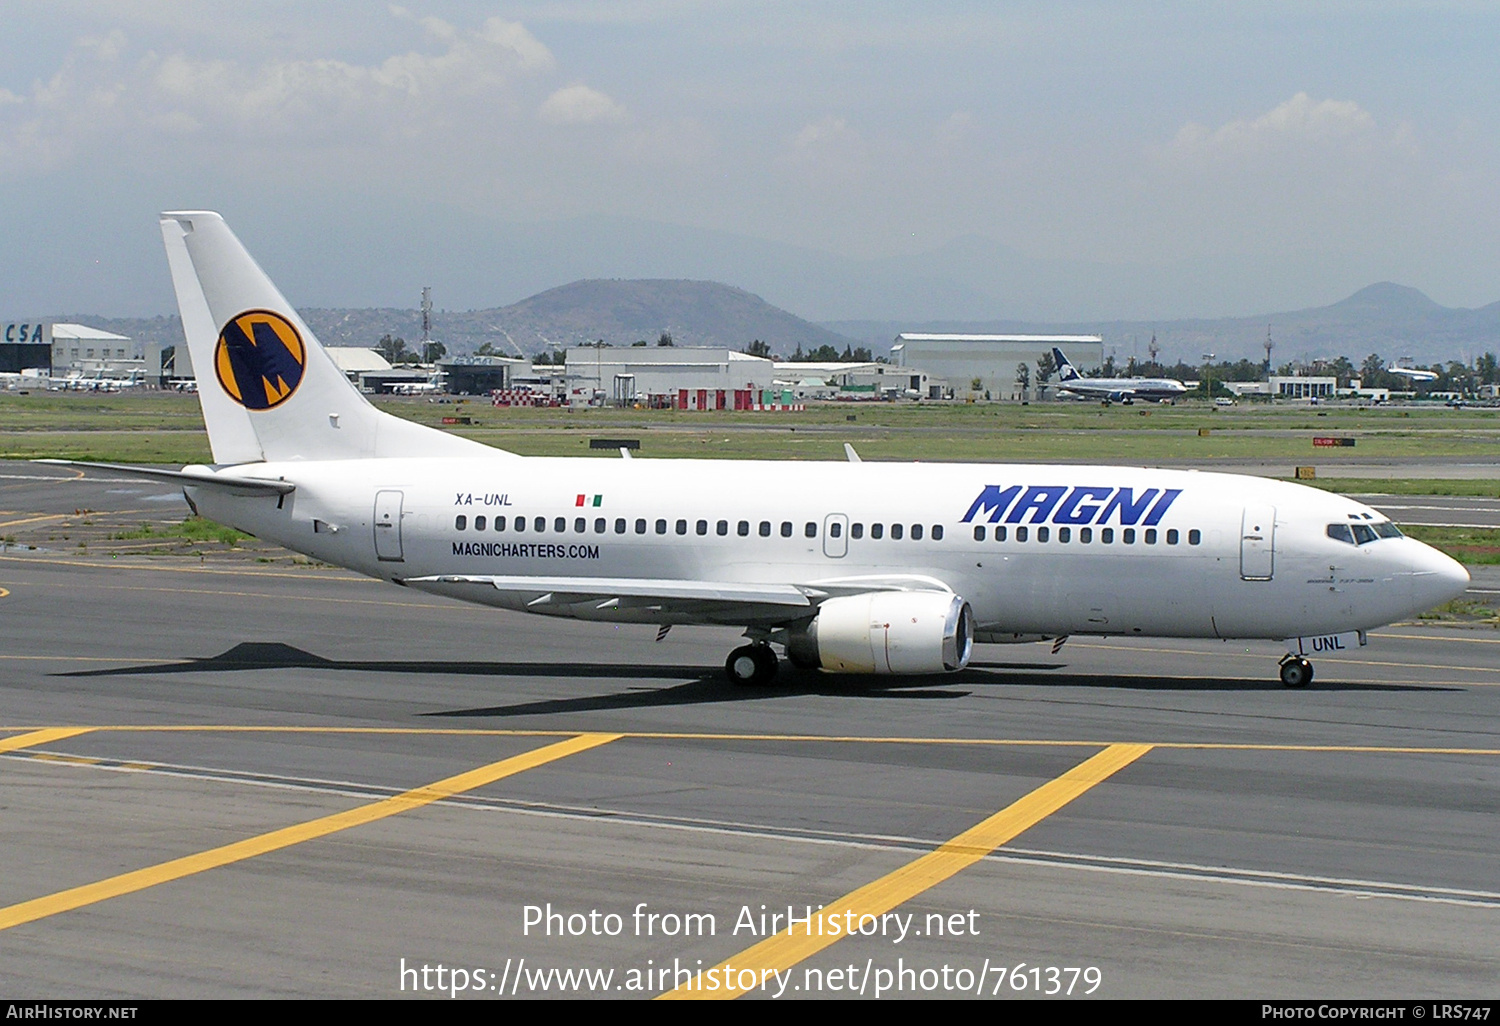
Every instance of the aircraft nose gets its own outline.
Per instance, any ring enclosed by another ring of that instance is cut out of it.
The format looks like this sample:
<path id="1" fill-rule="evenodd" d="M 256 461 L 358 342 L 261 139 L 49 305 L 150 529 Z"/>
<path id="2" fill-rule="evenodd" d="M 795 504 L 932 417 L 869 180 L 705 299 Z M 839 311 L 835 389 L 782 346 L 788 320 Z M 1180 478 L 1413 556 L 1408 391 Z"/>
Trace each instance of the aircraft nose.
<path id="1" fill-rule="evenodd" d="M 1453 600 L 1463 595 L 1472 580 L 1464 566 L 1445 554 L 1419 542 L 1420 547 L 1409 573 L 1416 603 L 1425 610 Z"/>

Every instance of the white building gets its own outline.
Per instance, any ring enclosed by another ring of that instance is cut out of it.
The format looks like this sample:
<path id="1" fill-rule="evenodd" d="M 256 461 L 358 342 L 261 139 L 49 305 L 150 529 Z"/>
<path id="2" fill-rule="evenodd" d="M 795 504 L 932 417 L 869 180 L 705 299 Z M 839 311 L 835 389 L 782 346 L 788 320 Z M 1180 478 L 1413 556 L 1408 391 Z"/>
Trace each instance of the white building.
<path id="1" fill-rule="evenodd" d="M 161 347 L 157 342 L 135 341 L 128 337 L 74 323 L 58 322 L 46 326 L 51 348 L 52 374 L 57 377 L 130 379 L 157 384 L 161 376 Z"/>
<path id="2" fill-rule="evenodd" d="M 879 399 L 928 397 L 928 375 L 923 371 L 874 362 L 777 362 L 774 367 L 776 384 L 791 389 L 798 399 Z"/>
<path id="3" fill-rule="evenodd" d="M 776 378 L 774 362 L 725 348 L 669 347 L 601 347 L 585 346 L 566 349 L 566 374 L 570 403 L 597 403 L 642 404 L 656 406 L 678 406 L 685 402 L 688 409 L 737 409 L 733 394 L 771 389 Z"/>
<path id="4" fill-rule="evenodd" d="M 1085 375 L 1103 364 L 1103 340 L 1098 335 L 989 335 L 904 333 L 897 336 L 891 351 L 892 362 L 899 367 L 917 369 L 931 377 L 925 384 L 924 394 L 943 384 L 959 397 L 972 393 L 994 399 L 1006 398 L 1018 393 L 1018 365 L 1027 364 L 1032 389 L 1037 385 L 1037 363 L 1056 346 Z M 1055 375 L 1048 384 L 1055 389 L 1057 380 Z"/>

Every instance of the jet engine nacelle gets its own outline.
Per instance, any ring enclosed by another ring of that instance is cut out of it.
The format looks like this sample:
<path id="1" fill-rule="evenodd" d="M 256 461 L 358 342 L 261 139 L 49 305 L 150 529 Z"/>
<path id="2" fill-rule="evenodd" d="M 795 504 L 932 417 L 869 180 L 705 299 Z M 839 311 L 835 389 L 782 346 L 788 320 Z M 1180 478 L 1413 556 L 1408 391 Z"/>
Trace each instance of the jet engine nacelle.
<path id="1" fill-rule="evenodd" d="M 973 648 L 973 618 L 971 608 L 961 597 L 945 592 L 875 592 L 824 600 L 806 631 L 792 636 L 788 642 L 788 655 L 795 664 L 844 673 L 913 674 L 960 670 L 967 665 Z"/>

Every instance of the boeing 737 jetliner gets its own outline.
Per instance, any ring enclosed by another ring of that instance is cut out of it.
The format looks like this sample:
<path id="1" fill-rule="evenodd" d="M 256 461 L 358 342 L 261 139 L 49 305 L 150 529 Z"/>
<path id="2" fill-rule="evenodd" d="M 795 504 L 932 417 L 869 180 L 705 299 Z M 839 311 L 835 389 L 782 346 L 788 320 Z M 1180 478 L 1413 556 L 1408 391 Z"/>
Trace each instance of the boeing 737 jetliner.
<path id="1" fill-rule="evenodd" d="M 1101 399 L 1106 403 L 1117 401 L 1129 404 L 1136 399 L 1166 402 L 1183 395 L 1188 390 L 1180 381 L 1173 379 L 1123 378 L 1086 378 L 1070 363 L 1059 348 L 1054 347 L 1052 353 L 1059 372 L 1060 387 L 1066 392 L 1084 397 Z"/>
<path id="2" fill-rule="evenodd" d="M 777 645 L 796 666 L 851 673 L 924 674 L 963 669 L 975 643 L 1061 639 L 1074 635 L 1286 640 L 1280 675 L 1289 687 L 1311 681 L 1309 654 L 1364 643 L 1364 632 L 1459 596 L 1469 581 L 1463 566 L 1401 532 L 1377 511 L 1347 498 L 1288 483 L 1215 473 L 1101 466 L 546 458 L 520 457 L 377 411 L 350 385 L 294 310 L 216 213 L 162 214 L 161 226 L 215 463 L 170 471 L 116 468 L 181 484 L 194 511 L 301 553 L 393 583 L 463 600 L 556 617 L 656 625 L 703 624 L 743 626 L 748 643 L 730 653 L 725 668 L 737 684 L 768 684 L 778 672 Z"/>

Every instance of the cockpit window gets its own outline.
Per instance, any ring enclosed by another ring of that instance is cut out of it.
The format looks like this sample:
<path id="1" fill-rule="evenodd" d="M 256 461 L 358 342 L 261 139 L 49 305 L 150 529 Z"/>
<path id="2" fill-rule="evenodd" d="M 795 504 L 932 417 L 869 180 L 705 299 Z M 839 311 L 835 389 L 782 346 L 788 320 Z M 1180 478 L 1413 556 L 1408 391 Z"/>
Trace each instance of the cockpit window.
<path id="1" fill-rule="evenodd" d="M 1384 539 L 1403 537 L 1402 532 L 1391 521 L 1375 521 L 1370 523 L 1357 522 L 1352 524 L 1336 523 L 1327 525 L 1326 532 L 1328 537 L 1348 544 L 1361 545 Z"/>

